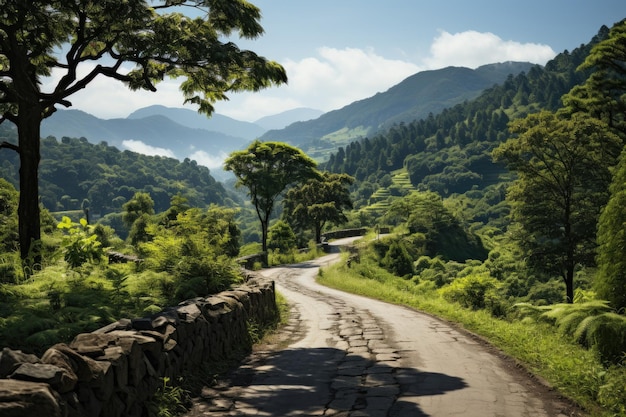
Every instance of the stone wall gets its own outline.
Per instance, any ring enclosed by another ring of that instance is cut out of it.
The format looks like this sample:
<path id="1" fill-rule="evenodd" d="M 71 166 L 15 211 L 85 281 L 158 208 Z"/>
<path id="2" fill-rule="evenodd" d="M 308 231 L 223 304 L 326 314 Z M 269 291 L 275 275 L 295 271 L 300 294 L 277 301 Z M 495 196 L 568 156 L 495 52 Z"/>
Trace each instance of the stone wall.
<path id="1" fill-rule="evenodd" d="M 234 352 L 250 345 L 247 325 L 251 319 L 260 324 L 272 321 L 277 314 L 273 282 L 251 277 L 244 286 L 205 298 L 191 299 L 148 318 L 121 320 L 91 333 L 79 334 L 70 344 L 58 344 L 49 348 L 41 358 L 6 348 L 0 353 L 0 416 L 7 417 L 27 416 L 112 417 L 148 417 L 147 405 L 165 377 L 173 379 L 207 361 L 221 361 L 231 356 Z"/>
<path id="2" fill-rule="evenodd" d="M 338 230 L 327 232 L 322 234 L 323 238 L 327 240 L 332 239 L 337 239 L 349 237 L 362 236 L 367 233 L 367 228 L 355 228 L 353 229 L 346 229 Z"/>

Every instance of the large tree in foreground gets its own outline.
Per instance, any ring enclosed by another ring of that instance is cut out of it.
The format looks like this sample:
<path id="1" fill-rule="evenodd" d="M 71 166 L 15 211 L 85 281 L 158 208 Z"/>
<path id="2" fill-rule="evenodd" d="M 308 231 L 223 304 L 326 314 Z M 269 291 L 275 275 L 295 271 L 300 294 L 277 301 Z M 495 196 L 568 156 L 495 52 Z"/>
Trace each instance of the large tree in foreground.
<path id="1" fill-rule="evenodd" d="M 511 123 L 511 130 L 516 136 L 498 147 L 494 152 L 496 160 L 504 161 L 512 171 L 517 173 L 518 178 L 510 188 L 507 197 L 512 204 L 512 219 L 521 226 L 522 234 L 520 244 L 525 251 L 530 265 L 544 272 L 561 276 L 566 286 L 567 302 L 573 302 L 574 292 L 574 273 L 577 265 L 593 265 L 596 246 L 596 226 L 601 209 L 608 200 L 608 188 L 611 178 L 609 168 L 614 165 L 621 146 L 621 141 L 606 124 L 581 113 L 575 113 L 566 118 L 547 112 L 542 112 Z"/>
<path id="2" fill-rule="evenodd" d="M 236 186 L 244 186 L 249 189 L 249 194 L 261 224 L 262 234 L 262 250 L 267 256 L 267 242 L 269 221 L 277 198 L 290 186 L 310 179 L 319 177 L 320 173 L 316 169 L 316 162 L 299 149 L 280 142 L 261 142 L 256 140 L 246 150 L 232 152 L 226 160 L 224 166 L 225 170 L 232 171 L 237 178 Z"/>
<path id="3" fill-rule="evenodd" d="M 132 90 L 156 90 L 156 84 L 168 77 L 182 77 L 181 89 L 185 103 L 198 104 L 200 112 L 211 114 L 214 101 L 227 99 L 226 92 L 253 91 L 286 81 L 286 74 L 281 66 L 250 51 L 240 49 L 227 39 L 234 33 L 244 38 L 255 38 L 262 34 L 259 9 L 244 0 L 124 0 L 5 0 L 1 2 L 0 23 L 0 123 L 9 120 L 18 127 L 18 143 L 2 143 L 0 147 L 16 150 L 20 157 L 19 239 L 22 259 L 27 259 L 32 243 L 40 239 L 40 219 L 38 199 L 38 167 L 40 159 L 40 125 L 42 120 L 52 114 L 59 105 L 66 107 L 71 105 L 70 96 L 86 87 L 97 77 L 108 77 L 124 83 Z M 56 84 L 47 91 L 42 91 L 42 81 L 53 73 Z M 181 14 L 189 11 L 201 17 L 194 18 Z"/>

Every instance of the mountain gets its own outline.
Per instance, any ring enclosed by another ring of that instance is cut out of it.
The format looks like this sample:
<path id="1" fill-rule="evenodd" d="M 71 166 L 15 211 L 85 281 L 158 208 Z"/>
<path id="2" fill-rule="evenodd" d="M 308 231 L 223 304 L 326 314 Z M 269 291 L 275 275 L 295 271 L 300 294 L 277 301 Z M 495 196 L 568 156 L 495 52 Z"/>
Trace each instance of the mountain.
<path id="1" fill-rule="evenodd" d="M 230 136 L 242 138 L 251 141 L 263 134 L 267 129 L 256 123 L 241 121 L 231 118 L 227 116 L 215 113 L 210 118 L 191 109 L 167 107 L 160 105 L 154 105 L 139 109 L 130 114 L 126 119 L 141 119 L 153 116 L 163 116 L 183 126 L 190 128 L 194 128 L 223 133 Z M 287 126 L 283 124 L 281 127 Z"/>
<path id="2" fill-rule="evenodd" d="M 321 116 L 323 112 L 319 110 L 308 108 L 297 108 L 295 109 L 289 110 L 279 114 L 264 117 L 255 121 L 255 124 L 261 126 L 266 130 L 277 129 L 281 129 L 297 121 L 305 121 L 315 119 Z"/>
<path id="3" fill-rule="evenodd" d="M 270 130 L 259 139 L 264 140 L 285 141 L 301 147 L 306 151 L 313 153 L 313 149 L 327 146 L 336 147 L 357 138 L 370 135 L 395 123 L 406 122 L 427 117 L 430 113 L 437 114 L 444 109 L 474 98 L 487 88 L 505 81 L 510 74 L 515 75 L 528 70 L 535 65 L 530 63 L 516 62 L 508 62 L 482 66 L 474 70 L 462 67 L 449 67 L 437 70 L 419 72 L 409 77 L 387 91 L 353 103 L 337 110 L 326 113 L 314 120 L 295 123 L 281 130 Z M 331 142 L 320 145 L 319 141 Z"/>
<path id="4" fill-rule="evenodd" d="M 348 174 L 356 178 L 353 194 L 356 198 L 353 206 L 382 213 L 388 208 L 390 198 L 405 194 L 411 189 L 436 192 L 443 197 L 466 195 L 485 200 L 476 205 L 482 208 L 476 211 L 477 218 L 465 217 L 470 225 L 473 221 L 485 223 L 494 219 L 504 224 L 508 208 L 500 204 L 505 196 L 503 184 L 511 178 L 505 166 L 493 160 L 492 151 L 501 143 L 510 138 L 511 133 L 508 127 L 511 121 L 542 110 L 555 111 L 563 105 L 561 97 L 577 85 L 581 85 L 592 72 L 591 68 L 577 69 L 589 55 L 592 47 L 609 34 L 604 26 L 591 43 L 558 55 L 544 66 L 534 66 L 486 89 L 475 98 L 447 108 L 437 114 L 398 124 L 341 147 L 320 164 L 321 168 L 332 172 Z M 436 91 L 435 83 L 454 84 L 453 80 L 442 74 L 466 74 L 465 80 L 476 79 L 467 69 L 448 68 L 439 72 L 436 78 L 433 73 L 416 75 L 378 96 L 401 97 L 400 86 L 404 83 L 427 85 L 429 80 Z M 507 68 L 487 66 L 476 71 L 498 72 L 501 78 Z M 370 101 L 378 100 L 378 104 L 383 100 L 375 95 Z M 421 92 L 431 91 L 426 86 Z M 464 204 L 464 209 L 472 205 Z"/>
<path id="5" fill-rule="evenodd" d="M 183 159 L 189 157 L 211 168 L 219 167 L 224 156 L 232 151 L 242 149 L 251 141 L 257 138 L 267 131 L 267 126 L 282 128 L 299 120 L 308 120 L 323 113 L 318 110 L 300 108 L 260 119 L 258 123 L 241 121 L 219 114 L 213 114 L 210 118 L 193 110 L 155 105 L 136 110 L 126 118 L 101 119 L 80 110 L 60 110 L 42 122 L 41 133 L 42 137 L 53 136 L 59 139 L 66 137 L 86 138 L 93 143 L 105 142 L 110 145 L 120 148 L 128 148 L 133 146 L 130 141 L 134 141 L 134 147 L 139 142 L 145 146 L 157 149 L 152 152 Z M 137 147 L 132 149 L 141 152 Z"/>
<path id="6" fill-rule="evenodd" d="M 211 155 L 218 155 L 242 148 L 247 143 L 247 139 L 230 135 L 220 132 L 186 126 L 178 123 L 167 117 L 160 115 L 153 115 L 142 118 L 114 119 L 103 120 L 79 110 L 60 110 L 42 122 L 41 133 L 43 137 L 54 136 L 58 138 L 67 137 L 84 137 L 93 143 L 104 141 L 113 146 L 124 147 L 124 142 L 129 140 L 140 141 L 150 146 L 170 150 L 177 158 L 182 159 L 195 151 L 201 150 Z"/>

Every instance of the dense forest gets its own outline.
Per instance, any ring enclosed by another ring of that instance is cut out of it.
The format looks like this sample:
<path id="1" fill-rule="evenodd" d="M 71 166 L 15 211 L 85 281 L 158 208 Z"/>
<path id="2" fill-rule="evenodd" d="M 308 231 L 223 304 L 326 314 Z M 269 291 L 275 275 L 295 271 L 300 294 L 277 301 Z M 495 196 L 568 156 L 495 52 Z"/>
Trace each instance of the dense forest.
<path id="1" fill-rule="evenodd" d="M 592 353 L 595 381 L 578 400 L 598 406 L 608 415 L 626 415 L 625 369 L 626 336 L 624 256 L 624 196 L 626 125 L 626 20 L 611 29 L 603 27 L 590 43 L 562 53 L 543 67 L 537 66 L 485 91 L 479 97 L 418 120 L 397 124 L 385 131 L 340 148 L 315 170 L 313 161 L 285 144 L 255 142 L 248 150 L 231 154 L 229 165 L 250 198 L 215 181 L 208 170 L 193 161 L 144 156 L 80 138 L 42 138 L 40 198 L 42 213 L 41 265 L 22 263 L 17 253 L 17 162 L 9 152 L 0 152 L 0 199 L 2 256 L 0 260 L 0 344 L 37 352 L 54 342 L 69 340 L 76 332 L 94 329 L 121 315 L 149 314 L 187 298 L 218 291 L 243 280 L 236 258 L 267 246 L 266 264 L 293 261 L 307 243 L 314 257 L 320 234 L 338 227 L 366 228 L 378 235 L 344 263 L 342 273 L 367 282 L 399 287 L 403 293 L 439 300 L 471 312 L 481 312 L 502 325 L 529 326 L 525 332 L 557 333 Z M 288 150 L 307 165 L 306 175 L 292 175 L 303 180 L 295 184 L 274 168 Z M 135 262 L 120 265 L 106 263 L 106 252 L 120 252 Z M 15 131 L 0 125 L 0 140 L 14 142 Z M 263 225 L 260 235 L 243 231 L 258 227 L 259 219 Z M 559 389 L 570 390 L 565 382 Z"/>
<path id="2" fill-rule="evenodd" d="M 476 99 L 444 110 L 440 114 L 394 126 L 386 132 L 371 138 L 356 141 L 332 154 L 324 167 L 333 172 L 343 172 L 356 177 L 360 189 L 357 195 L 362 206 L 367 204 L 368 190 L 373 191 L 371 184 L 386 184 L 384 177 L 401 168 L 408 170 L 412 184 L 421 190 L 431 190 L 445 197 L 455 193 L 463 193 L 476 187 L 480 189 L 501 181 L 500 175 L 508 172 L 503 165 L 493 163 L 490 153 L 498 144 L 511 137 L 507 127 L 510 121 L 541 109 L 555 110 L 561 106 L 561 97 L 573 87 L 582 83 L 590 75 L 591 69 L 576 71 L 577 67 L 584 61 L 593 45 L 607 36 L 608 28 L 603 28 L 588 45 L 583 45 L 571 52 L 565 51 L 549 62 L 545 67 L 535 66 L 527 72 L 514 77 L 510 76 L 502 85 L 497 85 L 487 90 Z"/>
<path id="3" fill-rule="evenodd" d="M 212 204 L 231 206 L 235 204 L 222 185 L 211 176 L 209 169 L 189 159 L 182 160 L 158 156 L 148 156 L 129 151 L 121 151 L 103 142 L 96 145 L 89 142 L 84 138 L 60 138 L 49 137 L 42 140 L 42 161 L 40 165 L 40 201 L 44 208 L 60 215 L 78 212 L 77 216 L 83 216 L 86 208 L 92 220 L 104 219 L 115 224 L 116 214 L 121 212 L 122 206 L 138 192 L 149 193 L 154 202 L 154 209 L 159 213 L 169 208 L 171 196 L 178 194 L 184 196 L 192 206 L 203 207 Z M 19 160 L 14 152 L 0 152 L 0 175 L 16 187 L 19 187 L 18 178 Z M 0 130 L 0 140 L 14 142 L 16 133 L 13 129 Z M 125 230 L 119 228 L 120 235 L 126 236 Z"/>

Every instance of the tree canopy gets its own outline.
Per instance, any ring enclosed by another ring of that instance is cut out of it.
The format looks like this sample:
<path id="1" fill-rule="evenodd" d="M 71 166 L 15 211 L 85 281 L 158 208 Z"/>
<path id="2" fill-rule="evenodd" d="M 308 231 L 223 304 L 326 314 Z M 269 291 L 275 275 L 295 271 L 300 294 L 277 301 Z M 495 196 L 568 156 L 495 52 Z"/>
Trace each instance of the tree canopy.
<path id="1" fill-rule="evenodd" d="M 256 38 L 264 32 L 260 24 L 260 9 L 243 0 L 233 1 L 192 0 L 147 2 L 143 0 L 113 1 L 80 0 L 69 2 L 56 1 L 26 2 L 19 0 L 3 1 L 0 22 L 0 122 L 11 120 L 18 128 L 18 144 L 4 142 L 0 146 L 17 151 L 20 156 L 20 183 L 19 224 L 21 258 L 26 258 L 32 242 L 40 239 L 40 216 L 38 202 L 38 167 L 40 159 L 40 124 L 42 119 L 52 114 L 59 105 L 67 107 L 71 105 L 70 96 L 88 86 L 95 79 L 102 76 L 121 81 L 132 90 L 156 91 L 156 85 L 167 77 L 183 79 L 180 86 L 185 103 L 197 104 L 201 112 L 211 114 L 215 101 L 226 99 L 229 92 L 251 91 L 286 82 L 286 73 L 280 65 L 247 50 L 241 50 L 229 39 L 234 33 L 244 38 Z M 42 91 L 42 80 L 53 73 L 58 80 L 50 91 Z M 181 12 L 191 10 L 199 13 L 200 17 L 190 17 Z"/>
<path id="2" fill-rule="evenodd" d="M 341 224 L 347 220 L 343 210 L 352 208 L 352 202 L 350 196 L 349 187 L 354 183 L 354 178 L 346 174 L 335 174 L 327 172 L 323 172 L 320 178 L 313 178 L 298 186 L 291 188 L 287 193 L 285 199 L 285 210 L 282 214 L 300 229 L 313 229 L 316 243 L 320 242 L 322 230 L 327 223 Z"/>
<path id="3" fill-rule="evenodd" d="M 621 146 L 620 138 L 611 132 L 606 124 L 578 112 L 569 118 L 562 118 L 552 112 L 542 112 L 511 123 L 511 131 L 519 136 L 509 140 L 494 150 L 494 157 L 507 163 L 510 169 L 517 173 L 518 178 L 510 188 L 508 197 L 512 202 L 513 219 L 523 226 L 523 237 L 519 243 L 527 252 L 531 265 L 541 270 L 562 276 L 566 285 L 568 302 L 573 302 L 574 290 L 574 272 L 576 265 L 592 265 L 595 251 L 595 233 L 599 212 L 608 199 L 609 167 L 614 165 Z"/>
<path id="4" fill-rule="evenodd" d="M 245 186 L 249 191 L 249 195 L 254 206 L 262 227 L 262 252 L 267 253 L 267 236 L 269 221 L 277 198 L 285 191 L 288 186 L 316 177 L 320 174 L 316 169 L 316 162 L 299 149 L 281 142 L 261 142 L 257 140 L 250 144 L 246 150 L 232 152 L 226 160 L 224 166 L 226 170 L 232 171 L 237 178 L 237 186 Z"/>
<path id="5" fill-rule="evenodd" d="M 616 310 L 626 312 L 626 259 L 623 252 L 626 247 L 626 212 L 624 208 L 626 204 L 626 152 L 623 152 L 619 163 L 616 168 L 611 186 L 611 196 L 599 219 L 598 230 L 598 275 L 595 282 L 595 287 L 600 298 L 609 301 Z"/>

